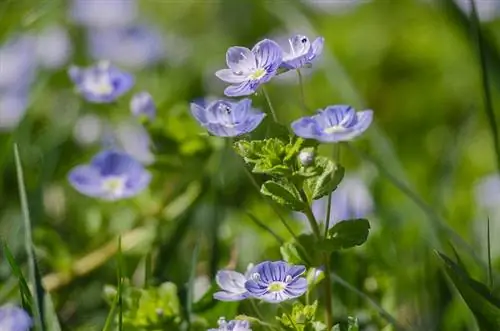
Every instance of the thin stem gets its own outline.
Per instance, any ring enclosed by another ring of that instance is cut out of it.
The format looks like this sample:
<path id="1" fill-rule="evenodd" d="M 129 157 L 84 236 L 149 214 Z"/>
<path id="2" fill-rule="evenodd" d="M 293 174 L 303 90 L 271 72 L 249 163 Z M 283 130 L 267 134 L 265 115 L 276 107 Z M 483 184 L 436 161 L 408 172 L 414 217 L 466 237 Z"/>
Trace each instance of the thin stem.
<path id="1" fill-rule="evenodd" d="M 332 197 L 333 191 L 332 191 L 328 193 L 327 207 L 326 220 L 324 237 L 326 238 L 328 233 L 329 228 L 331 219 L 331 213 Z M 333 146 L 333 158 L 335 163 L 340 163 L 340 147 L 339 143 L 335 143 Z M 333 174 L 332 172 L 332 176 L 333 178 Z"/>
<path id="2" fill-rule="evenodd" d="M 273 119 L 276 123 L 278 123 L 278 119 L 276 115 L 276 113 L 272 104 L 269 96 L 265 87 L 266 86 L 262 86 L 262 88 L 263 94 L 269 106 Z"/>
<path id="3" fill-rule="evenodd" d="M 331 285 L 329 256 L 326 252 L 323 255 L 323 262 L 326 268 L 325 277 L 325 318 L 327 326 L 327 330 L 331 330 L 333 326 L 332 305 L 332 289 Z M 302 199 L 306 207 L 304 212 L 318 241 L 322 240 L 321 239 L 321 233 L 319 228 L 318 223 L 311 209 L 309 201 L 306 194 L 303 189 L 299 190 Z"/>
<path id="4" fill-rule="evenodd" d="M 490 223 L 490 219 L 488 216 L 487 223 L 487 244 L 488 264 L 488 277 L 490 289 L 492 289 L 494 284 L 493 281 L 492 263 L 491 256 L 491 240 Z"/>
<path id="5" fill-rule="evenodd" d="M 309 110 L 306 103 L 305 96 L 303 80 L 303 77 L 301 72 L 300 69 L 297 69 L 296 71 L 298 76 L 299 86 L 301 103 L 305 113 L 307 114 L 309 111 Z"/>

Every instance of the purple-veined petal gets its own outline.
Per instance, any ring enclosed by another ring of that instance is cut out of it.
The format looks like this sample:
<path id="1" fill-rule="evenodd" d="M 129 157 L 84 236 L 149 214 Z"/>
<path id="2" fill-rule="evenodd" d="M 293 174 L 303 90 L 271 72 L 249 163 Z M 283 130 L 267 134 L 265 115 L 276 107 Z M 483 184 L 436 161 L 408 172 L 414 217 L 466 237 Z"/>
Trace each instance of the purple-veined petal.
<path id="1" fill-rule="evenodd" d="M 269 72 L 275 72 L 281 64 L 283 55 L 281 47 L 275 42 L 269 39 L 265 39 L 256 44 L 252 50 L 255 56 L 257 63 L 257 68 L 265 68 Z"/>
<path id="2" fill-rule="evenodd" d="M 321 133 L 317 123 L 313 118 L 309 117 L 304 117 L 294 121 L 291 125 L 292 129 L 297 136 L 304 138 L 311 138 L 315 139 L 322 134 Z"/>
<path id="3" fill-rule="evenodd" d="M 238 46 L 233 46 L 235 47 L 231 47 L 227 50 L 226 57 L 226 61 L 227 65 L 230 69 L 236 73 L 246 74 L 252 72 L 256 67 L 256 58 L 253 52 L 247 48 Z"/>
<path id="4" fill-rule="evenodd" d="M 127 180 L 123 194 L 121 198 L 126 198 L 134 196 L 145 189 L 149 184 L 152 178 L 151 173 L 144 169 L 140 169 L 140 171 L 137 171 L 132 174 L 130 174 Z"/>
<path id="5" fill-rule="evenodd" d="M 321 54 L 323 50 L 324 44 L 324 38 L 322 37 L 317 37 L 313 42 L 311 46 L 312 51 L 310 59 L 310 61 L 312 60 Z"/>
<path id="6" fill-rule="evenodd" d="M 237 84 L 242 83 L 248 80 L 248 76 L 244 74 L 235 74 L 233 70 L 231 69 L 220 69 L 222 70 L 218 70 L 215 74 L 218 78 L 225 82 L 233 84 Z"/>
<path id="7" fill-rule="evenodd" d="M 289 275 L 294 279 L 299 276 L 305 273 L 306 269 L 305 266 L 297 265 L 293 265 L 295 266 L 290 266 L 289 270 L 287 271 L 286 275 Z"/>
<path id="8" fill-rule="evenodd" d="M 217 273 L 216 277 L 216 281 L 220 288 L 228 292 L 237 293 L 241 294 L 246 292 L 245 283 L 247 280 L 244 275 L 238 272 L 230 270 L 222 270 Z"/>
<path id="9" fill-rule="evenodd" d="M 141 169 L 142 165 L 128 154 L 113 150 L 104 151 L 95 156 L 92 160 L 91 165 L 99 169 L 102 176 L 119 175 L 125 174 L 131 171 L 136 171 L 136 169 Z"/>
<path id="10" fill-rule="evenodd" d="M 319 125 L 324 129 L 332 127 L 339 126 L 348 127 L 345 125 L 347 123 L 355 117 L 355 112 L 353 108 L 347 105 L 338 105 L 336 106 L 329 106 L 323 111 L 316 115 Z"/>
<path id="11" fill-rule="evenodd" d="M 248 280 L 245 284 L 246 291 L 247 290 L 250 294 L 250 295 L 254 296 L 258 298 L 266 293 L 267 293 L 267 286 L 264 286 L 257 282 L 253 280 Z"/>
<path id="12" fill-rule="evenodd" d="M 227 292 L 223 291 L 219 291 L 213 294 L 213 298 L 220 301 L 240 301 L 246 299 L 250 295 L 246 292 L 242 294 Z"/>
<path id="13" fill-rule="evenodd" d="M 257 86 L 253 86 L 250 81 L 246 81 L 237 85 L 233 85 L 229 86 L 224 90 L 224 94 L 229 97 L 234 97 L 251 95 L 251 94 L 255 93 L 255 87 Z"/>
<path id="14" fill-rule="evenodd" d="M 206 112 L 204 108 L 198 104 L 196 103 L 191 103 L 190 105 L 190 109 L 193 116 L 199 122 L 203 125 L 208 123 L 208 121 L 206 117 Z"/>
<path id="15" fill-rule="evenodd" d="M 250 115 L 252 117 L 250 117 L 244 122 L 236 126 L 235 129 L 239 132 L 241 132 L 240 135 L 242 134 L 251 132 L 256 129 L 265 117 L 267 115 L 264 113 L 257 113 Z"/>
<path id="16" fill-rule="evenodd" d="M 208 124 L 204 125 L 207 130 L 214 135 L 221 137 L 233 137 L 238 135 L 238 132 L 234 129 L 236 128 L 230 128 L 218 123 L 206 123 Z"/>
<path id="17" fill-rule="evenodd" d="M 308 288 L 308 284 L 306 278 L 302 277 L 299 277 L 289 284 L 287 286 L 285 290 L 285 293 L 291 297 L 298 297 L 302 295 L 306 292 Z"/>

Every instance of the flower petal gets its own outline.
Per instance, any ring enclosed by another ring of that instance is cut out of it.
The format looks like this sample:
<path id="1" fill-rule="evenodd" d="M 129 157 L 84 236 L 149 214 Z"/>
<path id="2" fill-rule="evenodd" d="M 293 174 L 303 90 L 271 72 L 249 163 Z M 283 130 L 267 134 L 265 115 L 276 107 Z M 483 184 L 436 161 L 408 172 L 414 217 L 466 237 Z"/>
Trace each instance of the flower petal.
<path id="1" fill-rule="evenodd" d="M 220 301 L 240 301 L 245 299 L 249 297 L 249 294 L 246 292 L 242 294 L 234 293 L 223 291 L 219 291 L 213 294 L 213 298 Z"/>
<path id="2" fill-rule="evenodd" d="M 229 97 L 234 97 L 251 95 L 251 94 L 255 93 L 255 88 L 258 86 L 256 86 L 249 81 L 244 81 L 246 82 L 241 83 L 238 85 L 233 85 L 229 86 L 224 90 L 224 94 Z"/>
<path id="3" fill-rule="evenodd" d="M 93 167 L 99 169 L 101 176 L 120 175 L 127 174 L 132 171 L 136 171 L 143 168 L 141 164 L 129 155 L 125 153 L 113 150 L 108 150 L 100 153 L 93 158 L 91 163 Z"/>
<path id="4" fill-rule="evenodd" d="M 287 271 L 286 275 L 289 275 L 294 279 L 299 276 L 305 273 L 306 269 L 306 267 L 305 266 L 297 265 L 292 265 L 294 266 L 290 266 L 289 270 Z"/>
<path id="5" fill-rule="evenodd" d="M 302 295 L 306 292 L 308 288 L 308 284 L 306 278 L 302 277 L 300 277 L 296 279 L 291 283 L 290 284 L 289 283 L 284 291 L 286 295 L 290 298 L 293 298 L 298 297 Z"/>
<path id="6" fill-rule="evenodd" d="M 220 288 L 228 292 L 234 293 L 241 294 L 246 292 L 245 283 L 247 280 L 244 275 L 238 272 L 229 270 L 222 270 L 216 273 L 216 281 Z"/>
<path id="7" fill-rule="evenodd" d="M 223 81 L 233 84 L 237 84 L 242 83 L 248 80 L 248 76 L 244 74 L 235 74 L 235 72 L 231 69 L 220 69 L 222 70 L 218 70 L 215 74 L 217 77 Z"/>
<path id="8" fill-rule="evenodd" d="M 316 120 L 312 117 L 303 117 L 291 123 L 292 129 L 297 136 L 304 138 L 312 139 L 316 139 L 322 135 L 322 134 Z"/>
<path id="9" fill-rule="evenodd" d="M 243 47 L 235 46 L 229 48 L 226 53 L 226 61 L 227 65 L 231 70 L 235 72 L 244 74 L 249 73 L 256 68 L 256 59 L 254 53 L 247 48 Z"/>
<path id="10" fill-rule="evenodd" d="M 196 103 L 191 103 L 190 106 L 191 113 L 195 119 L 203 125 L 207 123 L 206 113 L 205 108 L 204 108 Z"/>
<path id="11" fill-rule="evenodd" d="M 252 113 L 254 114 L 250 114 L 246 121 L 236 126 L 235 128 L 239 133 L 239 135 L 251 132 L 256 129 L 265 117 L 267 115 L 264 113 Z"/>
<path id="12" fill-rule="evenodd" d="M 311 56 L 309 60 L 311 61 L 322 53 L 324 45 L 324 37 L 319 37 L 315 39 L 311 46 L 312 51 Z"/>
<path id="13" fill-rule="evenodd" d="M 259 298 L 263 295 L 264 295 L 268 292 L 267 287 L 253 280 L 249 280 L 245 283 L 245 287 L 249 294 L 255 297 Z"/>
<path id="14" fill-rule="evenodd" d="M 101 197 L 103 193 L 101 184 L 102 182 L 102 178 L 99 170 L 91 166 L 85 165 L 74 167 L 68 175 L 68 179 L 70 183 L 76 190 L 85 195 L 93 197 Z"/>
<path id="15" fill-rule="evenodd" d="M 280 65 L 282 61 L 283 53 L 281 47 L 277 43 L 273 41 L 268 39 L 264 39 L 255 45 L 252 51 L 255 55 L 256 60 L 257 64 L 257 68 L 263 68 L 270 72 L 275 72 Z"/>

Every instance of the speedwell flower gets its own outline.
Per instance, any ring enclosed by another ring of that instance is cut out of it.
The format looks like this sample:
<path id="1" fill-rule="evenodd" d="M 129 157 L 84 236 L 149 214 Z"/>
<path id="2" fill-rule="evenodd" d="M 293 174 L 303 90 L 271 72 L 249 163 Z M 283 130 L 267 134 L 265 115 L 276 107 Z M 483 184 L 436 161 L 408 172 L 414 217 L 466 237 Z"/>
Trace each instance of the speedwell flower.
<path id="1" fill-rule="evenodd" d="M 156 113 L 156 107 L 151 95 L 147 92 L 139 92 L 132 97 L 130 104 L 130 108 L 132 113 L 135 117 L 146 116 L 150 121 L 154 120 Z"/>
<path id="2" fill-rule="evenodd" d="M 216 277 L 216 281 L 218 285 L 222 291 L 215 292 L 213 296 L 216 300 L 225 301 L 239 301 L 248 298 L 249 295 L 245 287 L 245 284 L 248 279 L 248 275 L 244 275 L 238 272 L 231 270 L 222 270 L 217 272 Z"/>
<path id="3" fill-rule="evenodd" d="M 114 101 L 129 90 L 134 85 L 134 79 L 132 75 L 122 71 L 105 60 L 91 67 L 85 68 L 81 68 L 73 65 L 68 72 L 69 76 L 76 85 L 77 90 L 82 94 L 84 98 L 91 102 L 98 103 L 109 103 Z"/>
<path id="4" fill-rule="evenodd" d="M 373 114 L 373 110 L 368 110 L 356 112 L 352 107 L 345 105 L 327 106 L 324 110 L 319 110 L 317 114 L 309 117 L 303 117 L 293 122 L 291 126 L 296 135 L 303 138 L 314 139 L 323 142 L 332 142 L 349 141 L 363 133 L 368 128 L 372 121 Z"/>
<path id="5" fill-rule="evenodd" d="M 290 51 L 288 52 L 283 52 L 283 59 L 282 66 L 288 69 L 297 69 L 311 63 L 316 57 L 320 55 L 323 49 L 324 41 L 324 37 L 318 37 L 311 43 L 307 37 L 303 35 L 296 35 L 289 39 Z"/>
<path id="6" fill-rule="evenodd" d="M 149 183 L 151 179 L 151 174 L 136 160 L 127 154 L 119 151 L 102 151 L 94 157 L 90 164 L 77 166 L 69 173 L 69 182 L 76 190 L 83 194 L 105 200 L 116 200 L 134 196 L 143 190 Z"/>
<path id="7" fill-rule="evenodd" d="M 211 133 L 217 136 L 226 137 L 232 137 L 241 135 L 253 131 L 262 121 L 266 114 L 259 111 L 251 107 L 251 99 L 243 99 L 237 102 L 233 102 L 225 100 L 219 100 L 212 102 L 205 107 L 200 104 L 195 103 L 191 103 L 191 112 L 198 122 Z"/>
<path id="8" fill-rule="evenodd" d="M 219 327 L 215 329 L 213 328 L 212 328 L 207 331 L 252 331 L 250 327 L 250 323 L 248 321 L 240 320 L 232 320 L 228 322 L 226 321 L 224 317 L 220 317 L 218 323 Z"/>
<path id="9" fill-rule="evenodd" d="M 275 74 L 282 62 L 282 51 L 279 45 L 275 42 L 269 39 L 265 39 L 256 44 L 251 50 L 247 48 L 237 46 L 229 48 L 226 54 L 226 61 L 229 68 L 220 70 L 216 72 L 216 76 L 227 83 L 234 84 L 226 88 L 224 92 L 228 96 L 233 97 L 253 94 L 260 85 L 269 81 Z"/>
<path id="10" fill-rule="evenodd" d="M 287 300 L 299 297 L 307 291 L 308 284 L 306 278 L 300 277 L 307 269 L 303 266 L 295 266 L 282 261 L 266 261 L 255 266 L 250 272 L 250 279 L 245 283 L 245 287 L 250 295 L 255 298 L 272 303 L 278 303 Z"/>
<path id="11" fill-rule="evenodd" d="M 32 320 L 30 316 L 22 309 L 15 306 L 8 305 L 0 307 L 0 330 L 5 331 L 28 331 L 32 325 Z"/>

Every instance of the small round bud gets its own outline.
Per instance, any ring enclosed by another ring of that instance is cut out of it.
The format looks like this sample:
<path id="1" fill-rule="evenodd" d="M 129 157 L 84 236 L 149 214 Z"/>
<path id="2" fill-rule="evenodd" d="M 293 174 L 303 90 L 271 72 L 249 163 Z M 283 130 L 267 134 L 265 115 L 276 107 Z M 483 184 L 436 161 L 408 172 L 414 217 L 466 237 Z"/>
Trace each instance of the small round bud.
<path id="1" fill-rule="evenodd" d="M 302 150 L 299 154 L 298 158 L 299 158 L 300 163 L 304 166 L 308 166 L 312 164 L 314 161 L 315 155 L 314 151 L 310 150 Z"/>

